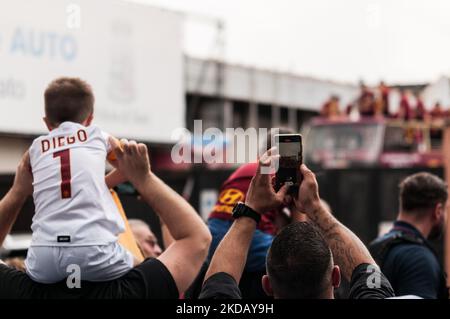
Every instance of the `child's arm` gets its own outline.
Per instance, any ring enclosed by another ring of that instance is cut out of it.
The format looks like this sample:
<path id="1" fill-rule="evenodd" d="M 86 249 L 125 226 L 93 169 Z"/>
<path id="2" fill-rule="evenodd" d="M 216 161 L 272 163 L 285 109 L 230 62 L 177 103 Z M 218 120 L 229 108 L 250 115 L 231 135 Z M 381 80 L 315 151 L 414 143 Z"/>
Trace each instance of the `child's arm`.
<path id="1" fill-rule="evenodd" d="M 30 172 L 30 164 L 28 150 L 24 155 L 17 169 L 13 185 L 7 194 L 2 198 L 0 198 L 0 246 L 2 245 L 4 240 L 11 229 L 16 219 L 28 196 L 32 194 L 33 190 L 32 184 L 33 180 L 32 174 Z"/>
<path id="2" fill-rule="evenodd" d="M 121 172 L 116 169 L 114 169 L 106 175 L 105 180 L 106 184 L 109 189 L 113 188 L 118 185 L 127 181 L 127 180 L 123 175 Z"/>

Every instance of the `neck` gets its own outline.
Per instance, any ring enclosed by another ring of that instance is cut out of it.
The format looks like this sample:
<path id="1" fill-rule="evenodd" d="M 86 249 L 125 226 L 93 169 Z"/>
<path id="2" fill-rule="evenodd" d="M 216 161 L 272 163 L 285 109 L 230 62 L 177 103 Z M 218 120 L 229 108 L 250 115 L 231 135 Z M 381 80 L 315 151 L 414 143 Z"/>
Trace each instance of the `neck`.
<path id="1" fill-rule="evenodd" d="M 405 212 L 400 212 L 399 217 L 398 215 L 397 221 L 400 221 L 405 222 L 413 226 L 421 233 L 423 237 L 428 238 L 429 235 L 431 231 L 431 226 L 426 221 L 422 219 L 418 219 L 418 218 L 409 214 L 403 213 Z"/>

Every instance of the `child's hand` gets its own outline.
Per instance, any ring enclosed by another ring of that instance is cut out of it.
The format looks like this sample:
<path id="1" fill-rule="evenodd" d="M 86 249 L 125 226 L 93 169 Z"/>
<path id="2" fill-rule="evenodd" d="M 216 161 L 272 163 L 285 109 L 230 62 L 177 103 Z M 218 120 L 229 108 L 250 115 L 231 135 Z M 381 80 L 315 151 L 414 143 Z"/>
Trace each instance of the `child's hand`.
<path id="1" fill-rule="evenodd" d="M 117 168 L 117 159 L 116 152 L 113 147 L 113 149 L 108 153 L 107 158 L 108 162 L 115 168 Z M 118 149 L 121 152 L 123 152 L 123 149 L 122 144 L 117 138 L 110 136 L 109 144 L 114 145 L 111 143 L 112 139 L 115 143 L 114 144 Z"/>

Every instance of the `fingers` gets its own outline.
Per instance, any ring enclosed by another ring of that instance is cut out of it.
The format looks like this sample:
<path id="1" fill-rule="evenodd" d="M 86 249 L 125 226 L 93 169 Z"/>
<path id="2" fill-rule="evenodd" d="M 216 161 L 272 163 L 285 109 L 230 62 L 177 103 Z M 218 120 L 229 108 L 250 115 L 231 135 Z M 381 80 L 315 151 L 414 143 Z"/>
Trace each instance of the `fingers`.
<path id="1" fill-rule="evenodd" d="M 268 150 L 260 157 L 259 162 L 261 164 L 263 164 L 267 166 L 270 165 L 270 159 L 273 158 L 275 157 L 273 156 L 277 156 L 277 151 L 276 153 L 277 148 L 274 146 Z"/>
<path id="2" fill-rule="evenodd" d="M 260 160 L 264 160 L 271 156 L 271 155 L 275 155 L 277 154 L 276 150 L 277 152 L 277 147 L 275 146 L 273 147 L 272 147 L 268 150 L 261 156 Z"/>
<path id="3" fill-rule="evenodd" d="M 121 158 L 123 155 L 123 149 L 121 146 L 123 140 L 122 140 L 119 142 L 116 138 L 110 137 L 109 138 L 109 142 L 112 147 L 113 151 L 117 158 Z"/>
<path id="4" fill-rule="evenodd" d="M 286 196 L 290 186 L 286 184 L 284 184 L 279 190 L 276 194 L 277 197 L 281 204 L 284 200 Z"/>
<path id="5" fill-rule="evenodd" d="M 138 150 L 139 154 L 144 156 L 144 155 L 148 154 L 148 150 L 146 145 L 141 143 L 139 143 L 138 146 Z"/>
<path id="6" fill-rule="evenodd" d="M 270 166 L 270 157 L 266 151 L 260 158 L 259 161 L 259 168 L 261 168 L 263 166 Z"/>
<path id="7" fill-rule="evenodd" d="M 148 155 L 148 150 L 146 145 L 142 143 L 137 143 L 137 142 L 133 140 L 129 141 L 126 139 L 122 139 L 119 141 L 116 139 L 111 137 L 110 136 L 109 141 L 115 153 L 117 158 L 122 158 L 125 154 L 128 155 L 137 155 L 144 156 Z"/>
<path id="8" fill-rule="evenodd" d="M 128 147 L 128 151 L 130 155 L 133 155 L 138 153 L 138 146 L 136 141 L 132 140 L 130 141 L 129 142 Z"/>
<path id="9" fill-rule="evenodd" d="M 300 172 L 302 173 L 304 181 L 305 180 L 311 180 L 311 179 L 315 180 L 315 176 L 313 172 L 307 168 L 308 167 L 304 164 L 303 163 L 300 167 Z"/>
<path id="10" fill-rule="evenodd" d="M 136 141 L 133 140 L 129 141 L 125 139 L 121 139 L 119 148 L 122 147 L 123 151 L 121 150 L 122 151 L 121 155 L 125 154 L 124 153 L 128 155 L 132 155 L 136 154 L 141 153 L 139 150 L 139 145 L 143 145 L 144 144 L 140 144 L 138 145 Z M 117 145 L 117 143 L 115 144 L 111 144 L 113 145 Z"/>
<path id="11" fill-rule="evenodd" d="M 260 159 L 257 171 L 255 177 L 255 182 L 261 184 L 266 184 L 270 185 L 272 181 L 273 176 L 271 176 L 273 165 L 272 165 L 276 159 L 277 159 L 278 155 L 269 155 L 262 158 Z"/>
<path id="12" fill-rule="evenodd" d="M 263 173 L 263 175 L 265 175 L 273 173 L 272 169 L 274 170 L 276 166 L 275 164 L 279 159 L 280 155 L 278 154 L 269 154 L 270 149 L 269 151 L 263 154 L 259 161 L 258 166 L 257 174 L 259 174 Z M 261 168 L 265 168 L 264 172 Z"/>

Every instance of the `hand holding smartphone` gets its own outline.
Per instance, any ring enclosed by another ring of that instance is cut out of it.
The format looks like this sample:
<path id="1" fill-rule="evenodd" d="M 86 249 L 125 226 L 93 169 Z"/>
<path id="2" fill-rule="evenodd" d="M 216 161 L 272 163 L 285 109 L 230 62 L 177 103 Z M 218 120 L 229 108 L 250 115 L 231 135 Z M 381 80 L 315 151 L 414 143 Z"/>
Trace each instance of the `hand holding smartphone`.
<path id="1" fill-rule="evenodd" d="M 289 193 L 297 193 L 302 177 L 299 168 L 303 161 L 302 135 L 298 134 L 280 134 L 275 136 L 275 142 L 279 152 L 280 157 L 279 160 L 279 167 L 275 179 L 275 188 L 276 190 L 280 189 L 283 185 L 287 184 L 290 186 Z"/>

